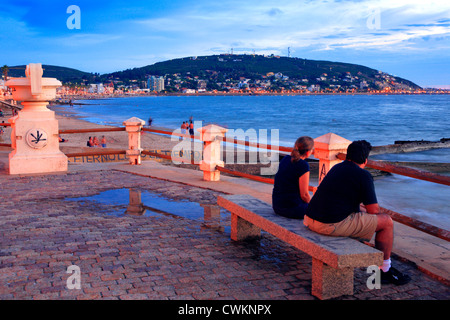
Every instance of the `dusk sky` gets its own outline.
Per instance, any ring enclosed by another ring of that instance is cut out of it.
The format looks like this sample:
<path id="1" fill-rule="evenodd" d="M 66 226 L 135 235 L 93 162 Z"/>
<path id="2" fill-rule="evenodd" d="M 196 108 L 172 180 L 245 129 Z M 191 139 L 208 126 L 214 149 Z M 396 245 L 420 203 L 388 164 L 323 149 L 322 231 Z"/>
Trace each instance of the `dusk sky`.
<path id="1" fill-rule="evenodd" d="M 33 63 L 41 63 L 69 67 L 89 72 L 105 73 L 149 65 L 161 61 L 177 58 L 227 53 L 244 54 L 272 54 L 286 56 L 290 47 L 290 56 L 318 60 L 327 60 L 360 64 L 408 79 L 423 87 L 450 87 L 450 1 L 387 0 L 371 1 L 342 1 L 238 0 L 173 0 L 169 1 L 113 0 L 78 0 L 62 1 L 0 0 L 0 37 L 2 45 L 0 52 L 0 64 L 9 66 Z M 80 10 L 79 15 L 66 9 L 75 4 Z M 80 29 L 71 29 L 78 22 Z"/>

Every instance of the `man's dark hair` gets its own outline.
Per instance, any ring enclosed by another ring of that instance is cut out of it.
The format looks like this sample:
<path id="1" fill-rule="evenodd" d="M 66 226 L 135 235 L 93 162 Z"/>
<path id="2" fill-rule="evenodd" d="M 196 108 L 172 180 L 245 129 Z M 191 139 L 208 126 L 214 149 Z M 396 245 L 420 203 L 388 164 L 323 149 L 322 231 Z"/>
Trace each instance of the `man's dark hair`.
<path id="1" fill-rule="evenodd" d="M 346 160 L 349 160 L 354 162 L 358 164 L 363 164 L 369 156 L 369 154 L 372 148 L 371 144 L 365 140 L 359 140 L 353 142 L 348 146 L 347 151 Z"/>

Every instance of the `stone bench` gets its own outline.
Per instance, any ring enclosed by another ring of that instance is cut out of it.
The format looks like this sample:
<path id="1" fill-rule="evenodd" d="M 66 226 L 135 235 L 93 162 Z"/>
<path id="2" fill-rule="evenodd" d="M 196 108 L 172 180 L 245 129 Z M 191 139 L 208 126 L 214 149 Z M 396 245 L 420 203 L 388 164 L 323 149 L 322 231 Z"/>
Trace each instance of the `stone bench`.
<path id="1" fill-rule="evenodd" d="M 381 265 L 383 260 L 382 252 L 357 240 L 345 237 L 334 237 L 317 234 L 304 226 L 302 221 L 285 218 L 275 214 L 271 206 L 265 202 L 248 195 L 227 195 L 218 197 L 217 204 L 231 213 L 231 239 L 236 241 L 259 236 L 263 230 L 304 252 L 312 257 L 312 294 L 320 299 L 327 299 L 340 296 L 353 294 L 353 272 L 355 267 L 367 267 L 371 265 Z"/>

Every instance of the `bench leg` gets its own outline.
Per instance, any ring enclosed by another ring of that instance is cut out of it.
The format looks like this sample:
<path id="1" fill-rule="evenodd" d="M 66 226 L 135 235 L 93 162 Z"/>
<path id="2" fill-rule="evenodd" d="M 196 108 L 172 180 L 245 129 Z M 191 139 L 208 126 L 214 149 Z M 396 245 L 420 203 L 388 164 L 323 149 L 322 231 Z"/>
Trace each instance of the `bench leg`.
<path id="1" fill-rule="evenodd" d="M 236 215 L 236 214 L 231 213 L 231 239 L 235 241 L 244 240 L 248 238 L 260 237 L 261 233 L 261 229 L 252 224 Z"/>
<path id="2" fill-rule="evenodd" d="M 313 258 L 312 265 L 312 294 L 320 299 L 327 299 L 344 295 L 353 295 L 353 268 L 351 267 L 336 269 L 325 264 L 321 261 Z"/>

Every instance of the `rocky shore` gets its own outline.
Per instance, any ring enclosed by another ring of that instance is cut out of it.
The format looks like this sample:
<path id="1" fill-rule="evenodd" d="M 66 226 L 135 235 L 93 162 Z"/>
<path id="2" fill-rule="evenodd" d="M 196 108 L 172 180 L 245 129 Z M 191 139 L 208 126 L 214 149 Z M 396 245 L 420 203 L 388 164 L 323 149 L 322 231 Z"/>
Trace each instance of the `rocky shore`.
<path id="1" fill-rule="evenodd" d="M 376 146 L 372 149 L 371 154 L 372 155 L 391 153 L 395 153 L 418 152 L 433 149 L 446 148 L 450 148 L 450 138 L 443 138 L 438 141 L 427 141 L 423 140 L 415 141 L 395 141 L 394 144 L 382 146 Z"/>

